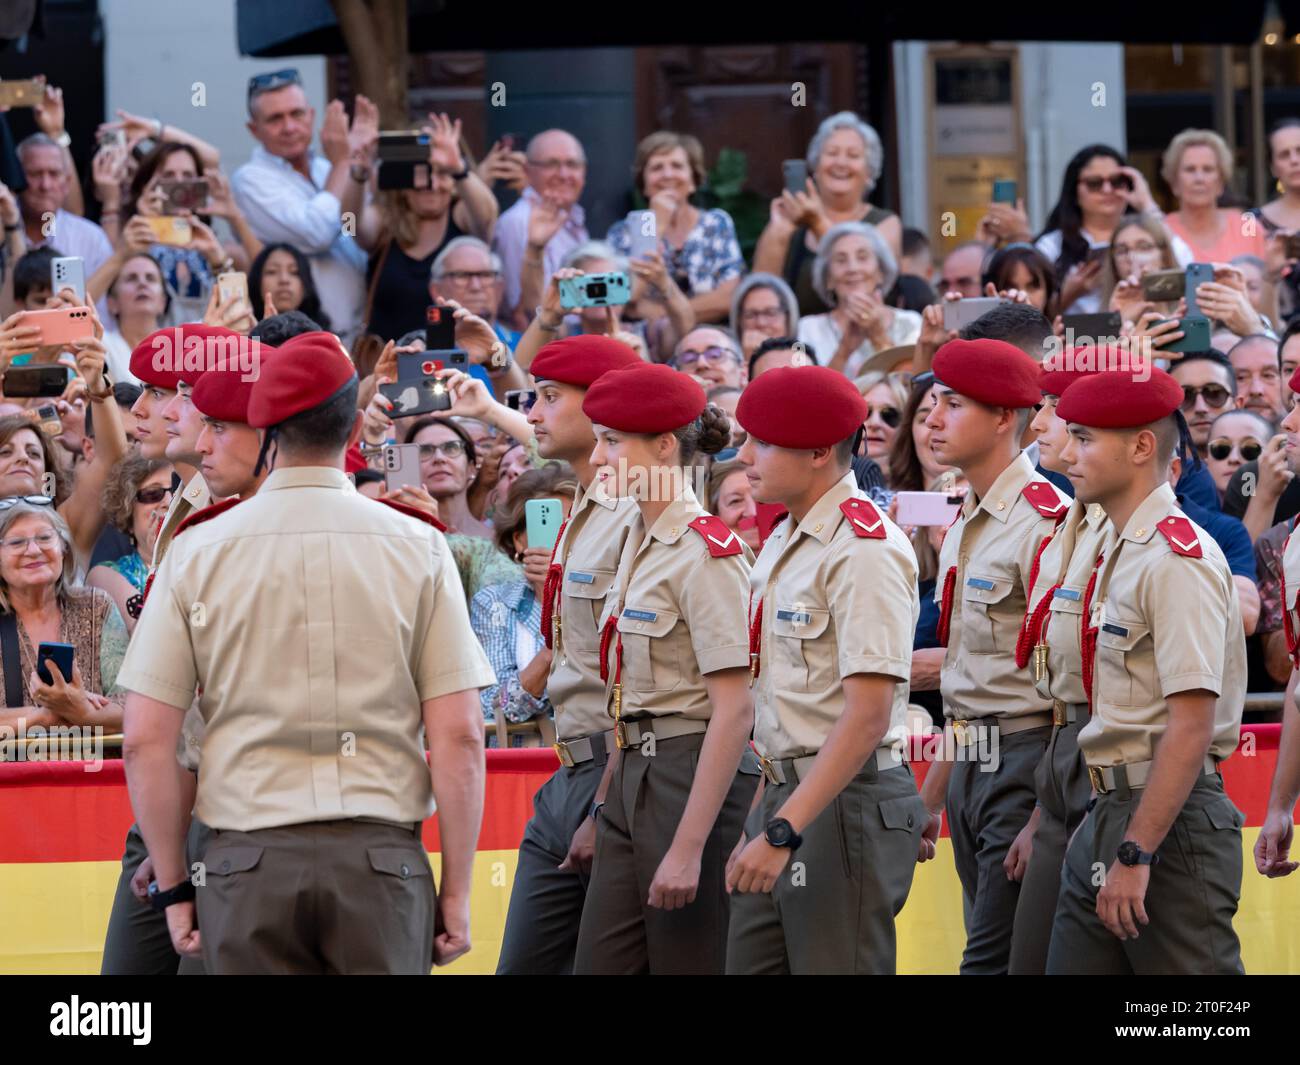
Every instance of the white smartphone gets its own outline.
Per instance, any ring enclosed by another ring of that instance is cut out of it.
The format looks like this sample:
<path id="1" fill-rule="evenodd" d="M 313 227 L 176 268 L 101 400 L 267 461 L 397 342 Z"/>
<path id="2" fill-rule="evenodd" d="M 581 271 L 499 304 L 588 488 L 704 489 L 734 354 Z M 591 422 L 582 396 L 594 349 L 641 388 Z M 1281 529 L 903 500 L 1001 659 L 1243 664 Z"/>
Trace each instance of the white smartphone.
<path id="1" fill-rule="evenodd" d="M 899 491 L 896 495 L 896 523 L 903 526 L 946 526 L 952 523 L 961 505 L 962 496 L 940 492 Z"/>
<path id="2" fill-rule="evenodd" d="M 944 303 L 944 329 L 949 330 L 961 330 L 998 305 L 1009 301 L 996 297 L 979 297 L 977 298 L 964 298 L 960 300 Z"/>
<path id="3" fill-rule="evenodd" d="M 51 262 L 51 283 L 52 293 L 56 295 L 64 288 L 70 288 L 76 293 L 77 302 L 85 304 L 85 279 L 84 260 L 80 257 L 70 256 L 54 258 Z"/>
<path id="4" fill-rule="evenodd" d="M 383 466 L 387 491 L 392 492 L 404 487 L 419 487 L 422 483 L 420 468 L 418 444 L 403 444 L 401 445 L 385 445 L 383 449 Z"/>
<path id="5" fill-rule="evenodd" d="M 627 222 L 631 243 L 629 259 L 643 259 L 650 253 L 659 250 L 655 213 L 651 210 L 638 210 L 630 212 L 627 216 Z"/>

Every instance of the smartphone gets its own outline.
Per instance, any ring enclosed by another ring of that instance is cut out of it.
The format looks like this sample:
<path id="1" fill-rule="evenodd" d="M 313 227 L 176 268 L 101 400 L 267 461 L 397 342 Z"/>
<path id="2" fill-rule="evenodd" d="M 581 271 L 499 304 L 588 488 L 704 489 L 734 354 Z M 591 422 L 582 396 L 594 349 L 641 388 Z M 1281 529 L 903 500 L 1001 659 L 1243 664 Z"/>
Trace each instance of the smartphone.
<path id="1" fill-rule="evenodd" d="M 48 436 L 52 438 L 62 434 L 62 424 L 56 406 L 52 404 L 44 404 L 37 408 L 40 429 Z"/>
<path id="2" fill-rule="evenodd" d="M 1202 315 L 1188 315 L 1178 321 L 1178 328 L 1186 334 L 1180 340 L 1151 349 L 1157 359 L 1162 351 L 1177 352 L 1197 352 L 1210 350 L 1211 344 L 1211 324 L 1209 319 Z"/>
<path id="3" fill-rule="evenodd" d="M 233 271 L 217 275 L 219 301 L 226 302 L 233 298 L 242 298 L 245 303 L 249 303 L 247 276 L 243 272 Z"/>
<path id="4" fill-rule="evenodd" d="M 1185 271 L 1180 268 L 1147 272 L 1141 279 L 1144 299 L 1153 302 L 1175 302 L 1183 297 L 1186 286 Z"/>
<path id="5" fill-rule="evenodd" d="M 468 369 L 468 355 L 463 350 L 438 351 L 440 358 L 431 358 L 429 352 L 398 353 L 398 381 L 379 385 L 380 392 L 394 404 L 389 416 L 393 419 L 449 410 L 453 401 L 444 383 L 433 375 L 443 368 Z"/>
<path id="6" fill-rule="evenodd" d="M 125 149 L 126 143 L 126 135 L 123 129 L 118 128 L 104 131 L 97 135 L 97 148 L 112 147 L 119 147 Z"/>
<path id="7" fill-rule="evenodd" d="M 84 260 L 80 257 L 70 256 L 54 258 L 51 262 L 51 287 L 53 294 L 57 295 L 63 288 L 72 288 L 79 303 L 85 304 L 85 281 Z"/>
<path id="8" fill-rule="evenodd" d="M 43 96 L 45 82 L 41 79 L 22 79 L 16 80 L 0 81 L 0 107 L 16 108 L 23 107 L 34 107 Z"/>
<path id="9" fill-rule="evenodd" d="M 94 336 L 94 325 L 91 308 L 82 306 L 23 312 L 17 324 L 38 326 L 41 331 L 38 346 L 68 344 L 77 339 L 88 338 Z"/>
<path id="10" fill-rule="evenodd" d="M 944 328 L 948 330 L 961 330 L 995 307 L 1009 301 L 996 297 L 979 297 L 977 298 L 964 298 L 957 301 L 945 302 L 944 307 Z"/>
<path id="11" fill-rule="evenodd" d="M 53 683 L 53 678 L 46 664 L 46 660 L 52 660 L 64 679 L 70 682 L 72 678 L 75 648 L 72 644 L 55 642 L 40 642 L 37 652 L 37 674 L 40 680 L 47 685 Z"/>
<path id="12" fill-rule="evenodd" d="M 1109 245 L 1102 245 L 1098 246 L 1090 247 L 1086 259 L 1087 263 L 1101 262 L 1105 260 L 1109 253 Z"/>
<path id="13" fill-rule="evenodd" d="M 26 398 L 57 397 L 62 396 L 68 384 L 69 376 L 67 367 L 45 365 L 29 366 L 11 367 L 0 378 L 0 390 L 6 398 Z"/>
<path id="14" fill-rule="evenodd" d="M 209 185 L 207 180 L 202 177 L 193 179 L 165 180 L 160 182 L 159 187 L 162 193 L 166 210 L 171 215 L 182 209 L 187 209 L 193 212 L 201 212 L 206 210 L 209 204 Z"/>
<path id="15" fill-rule="evenodd" d="M 187 219 L 175 216 L 143 216 L 153 233 L 157 243 L 178 246 L 184 246 L 189 244 L 192 238 L 192 227 Z"/>
<path id="16" fill-rule="evenodd" d="M 655 215 L 652 210 L 631 211 L 627 216 L 627 223 L 630 239 L 629 259 L 642 259 L 659 248 Z"/>
<path id="17" fill-rule="evenodd" d="M 1213 263 L 1206 263 L 1194 262 L 1187 265 L 1185 272 L 1186 278 L 1185 285 L 1186 317 L 1200 317 L 1201 313 L 1196 300 L 1196 289 L 1201 284 L 1215 281 Z"/>
<path id="18" fill-rule="evenodd" d="M 963 496 L 941 492 L 901 491 L 895 495 L 896 504 L 896 522 L 901 525 L 912 526 L 946 526 L 952 523 L 963 500 Z"/>
<path id="19" fill-rule="evenodd" d="M 456 349 L 455 336 L 455 322 L 452 310 L 448 308 L 432 305 L 426 308 L 425 346 L 427 352 L 442 352 Z"/>
<path id="20" fill-rule="evenodd" d="M 512 410 L 527 414 L 535 403 L 537 398 L 537 390 L 529 389 L 512 389 L 505 392 L 505 402 L 507 407 Z"/>
<path id="21" fill-rule="evenodd" d="M 808 175 L 807 163 L 805 159 L 789 159 L 783 161 L 782 166 L 784 189 L 792 193 L 806 192 L 806 186 Z"/>
<path id="22" fill-rule="evenodd" d="M 391 492 L 403 487 L 419 487 L 422 483 L 420 472 L 419 451 L 419 444 L 404 444 L 400 445 L 385 445 L 382 450 L 382 460 L 387 492 Z"/>
<path id="23" fill-rule="evenodd" d="M 528 547 L 550 550 L 554 547 L 560 526 L 564 519 L 562 503 L 559 499 L 530 499 L 525 502 L 526 534 Z"/>
<path id="24" fill-rule="evenodd" d="M 1114 340 L 1122 334 L 1122 321 L 1120 312 L 1085 314 L 1066 314 L 1061 317 L 1068 336 L 1071 330 L 1075 338 L 1075 343 L 1079 343 L 1081 338 Z"/>
<path id="25" fill-rule="evenodd" d="M 609 272 L 564 279 L 559 282 L 561 305 L 565 309 L 626 304 L 630 298 L 630 283 L 627 273 Z"/>
<path id="26" fill-rule="evenodd" d="M 382 190 L 427 189 L 433 184 L 429 157 L 430 143 L 428 135 L 418 131 L 388 131 L 380 133 L 378 147 L 379 167 L 377 181 L 378 188 Z"/>
<path id="27" fill-rule="evenodd" d="M 1013 180 L 994 180 L 993 185 L 992 202 L 1015 206 L 1017 199 L 1017 182 Z"/>

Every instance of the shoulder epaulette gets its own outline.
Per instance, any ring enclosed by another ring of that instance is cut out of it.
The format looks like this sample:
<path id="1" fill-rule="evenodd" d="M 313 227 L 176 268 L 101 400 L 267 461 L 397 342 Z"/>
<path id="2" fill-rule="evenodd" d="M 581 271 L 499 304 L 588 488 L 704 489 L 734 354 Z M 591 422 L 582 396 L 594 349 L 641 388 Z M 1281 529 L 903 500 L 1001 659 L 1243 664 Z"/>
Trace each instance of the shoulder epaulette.
<path id="1" fill-rule="evenodd" d="M 1166 539 L 1175 553 L 1186 557 L 1201 558 L 1203 554 L 1198 537 L 1190 520 L 1185 517 L 1172 515 L 1157 522 L 1157 529 Z"/>
<path id="2" fill-rule="evenodd" d="M 841 503 L 839 508 L 848 520 L 850 527 L 856 536 L 861 538 L 882 539 L 886 538 L 887 532 L 881 515 L 873 503 L 866 499 L 852 498 Z"/>
<path id="3" fill-rule="evenodd" d="M 739 538 L 719 517 L 712 515 L 704 515 L 688 523 L 688 527 L 697 532 L 704 540 L 710 555 L 715 558 L 741 554 L 744 548 Z"/>
<path id="4" fill-rule="evenodd" d="M 1022 490 L 1022 495 L 1042 516 L 1059 521 L 1063 519 L 1068 511 L 1070 500 L 1063 499 L 1055 487 L 1046 481 L 1029 481 Z"/>

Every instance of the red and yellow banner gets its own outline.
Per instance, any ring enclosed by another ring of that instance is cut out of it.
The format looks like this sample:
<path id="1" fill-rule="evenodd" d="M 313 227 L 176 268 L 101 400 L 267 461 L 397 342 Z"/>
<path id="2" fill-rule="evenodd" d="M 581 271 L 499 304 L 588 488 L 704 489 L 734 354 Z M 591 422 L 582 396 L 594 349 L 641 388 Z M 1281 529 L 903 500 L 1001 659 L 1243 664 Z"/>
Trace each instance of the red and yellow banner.
<path id="1" fill-rule="evenodd" d="M 97 973 L 126 833 L 133 819 L 121 762 L 104 762 L 98 772 L 85 773 L 83 762 L 0 763 L 0 973 Z M 1249 726 L 1236 755 L 1222 766 L 1228 794 L 1247 816 L 1242 845 L 1245 870 L 1236 924 L 1248 973 L 1300 973 L 1300 882 L 1293 878 L 1269 880 L 1255 872 L 1252 851 L 1263 818 L 1277 754 L 1279 725 Z M 532 797 L 557 765 L 551 750 L 489 750 L 485 813 L 476 862 L 472 909 L 474 950 L 443 972 L 490 973 L 495 969 L 521 835 L 532 810 Z M 899 973 L 956 973 L 964 941 L 961 893 L 948 840 L 942 839 L 937 859 L 918 867 L 909 900 L 899 919 Z M 437 871 L 439 843 L 435 818 L 425 824 L 424 839 Z M 915 764 L 920 779 L 926 763 Z"/>

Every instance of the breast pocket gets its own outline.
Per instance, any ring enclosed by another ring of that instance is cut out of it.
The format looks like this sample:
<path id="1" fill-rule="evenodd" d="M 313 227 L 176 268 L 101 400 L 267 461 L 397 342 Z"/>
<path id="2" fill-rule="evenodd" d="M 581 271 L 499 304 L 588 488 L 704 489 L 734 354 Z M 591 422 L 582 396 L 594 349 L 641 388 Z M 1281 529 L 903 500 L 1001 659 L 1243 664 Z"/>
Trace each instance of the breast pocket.
<path id="1" fill-rule="evenodd" d="M 1100 699 L 1117 706 L 1126 707 L 1148 702 L 1153 696 L 1152 688 L 1153 672 L 1151 649 L 1143 643 L 1149 635 L 1149 628 L 1137 622 L 1120 618 L 1108 619 L 1104 617 L 1098 631 L 1097 663 Z"/>
<path id="2" fill-rule="evenodd" d="M 622 681 L 624 688 L 639 692 L 655 692 L 671 690 L 679 682 L 680 672 L 676 649 L 676 637 L 672 631 L 680 619 L 676 612 L 660 609 L 645 609 L 626 605 L 617 622 L 617 629 L 621 636 L 623 655 Z"/>
<path id="3" fill-rule="evenodd" d="M 1012 650 L 1012 638 L 1008 638 L 1001 630 L 1011 623 L 1005 616 L 1014 582 L 1009 578 L 990 575 L 968 574 L 962 592 L 961 650 L 971 653 L 984 654 Z M 1016 618 L 1012 627 L 1017 628 L 1021 618 Z"/>
<path id="4" fill-rule="evenodd" d="M 774 614 L 771 629 L 775 646 L 773 650 L 773 682 L 777 688 L 802 692 L 822 689 L 830 683 L 829 666 L 834 657 L 834 650 L 821 642 L 829 621 L 829 610 L 814 608 L 778 608 Z"/>
<path id="5" fill-rule="evenodd" d="M 604 600 L 614 580 L 615 571 L 611 569 L 594 569 L 590 570 L 571 570 L 566 573 L 561 593 L 566 601 L 562 610 L 563 617 L 561 639 L 563 645 L 576 652 L 597 653 L 599 646 L 599 623 L 604 605 Z"/>

